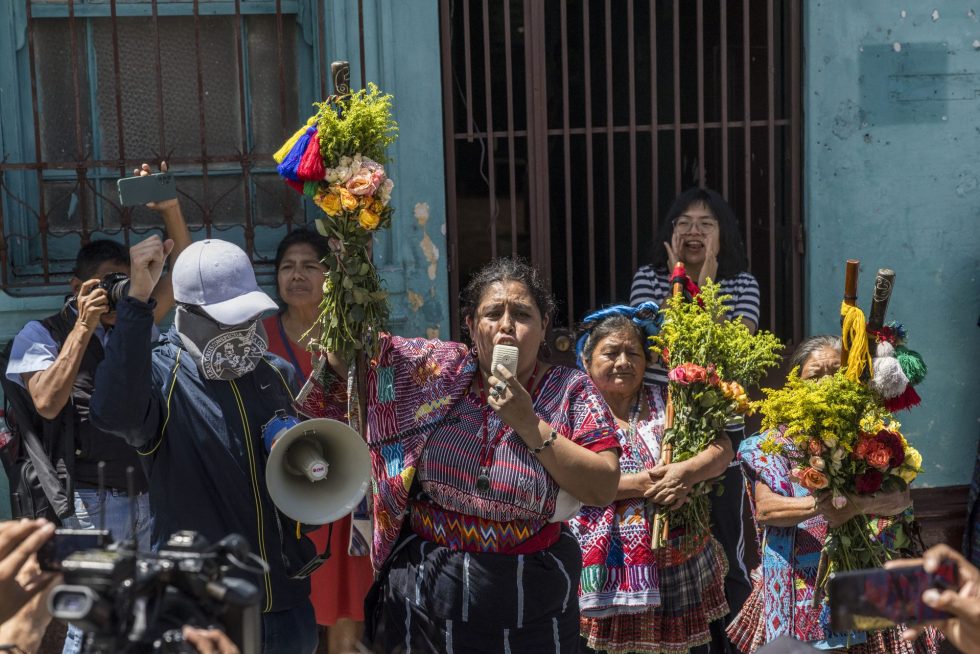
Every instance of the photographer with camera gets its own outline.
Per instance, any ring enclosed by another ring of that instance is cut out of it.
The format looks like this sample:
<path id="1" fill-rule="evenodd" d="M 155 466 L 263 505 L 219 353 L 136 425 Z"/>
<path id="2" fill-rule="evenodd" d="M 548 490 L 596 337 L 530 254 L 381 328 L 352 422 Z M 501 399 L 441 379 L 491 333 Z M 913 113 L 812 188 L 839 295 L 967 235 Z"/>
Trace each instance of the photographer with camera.
<path id="1" fill-rule="evenodd" d="M 240 534 L 269 568 L 255 579 L 262 591 L 262 651 L 298 654 L 313 652 L 317 642 L 314 614 L 309 599 L 309 580 L 298 572 L 315 555 L 313 544 L 300 533 L 298 524 L 278 512 L 265 484 L 265 453 L 261 438 L 264 426 L 280 411 L 289 411 L 297 385 L 292 365 L 267 351 L 267 338 L 259 318 L 278 305 L 258 287 L 249 257 L 237 245 L 214 239 L 195 242 L 185 250 L 171 271 L 177 309 L 175 324 L 155 349 L 148 344 L 155 305 L 151 292 L 160 276 L 168 245 L 155 238 L 145 250 L 133 256 L 130 294 L 119 302 L 115 333 L 107 348 L 105 364 L 99 368 L 91 401 L 91 419 L 99 428 L 122 437 L 147 458 L 154 547 L 161 547 L 172 533 L 189 529 L 216 543 L 229 534 Z"/>
<path id="2" fill-rule="evenodd" d="M 148 546 L 150 518 L 146 479 L 135 452 L 116 438 L 99 430 L 89 422 L 89 400 L 94 389 L 95 371 L 102 360 L 116 320 L 116 303 L 128 290 L 131 258 L 138 258 L 147 241 L 128 248 L 112 240 L 95 240 L 83 246 L 77 255 L 74 273 L 70 281 L 71 293 L 60 311 L 42 320 L 28 322 L 5 352 L 7 361 L 2 387 L 10 409 L 7 415 L 16 439 L 6 458 L 13 517 L 43 517 L 75 529 L 98 529 L 103 521 L 115 541 L 133 538 Z M 177 199 L 146 205 L 160 214 L 168 234 L 174 239 L 173 260 L 191 240 Z M 162 319 L 174 304 L 168 277 L 152 290 L 157 301 L 154 322 Z M 133 467 L 133 491 L 138 495 L 136 503 L 136 533 L 131 533 L 127 469 Z M 65 649 L 66 654 L 79 652 L 81 633 L 70 627 Z M 103 462 L 103 486 L 100 493 L 99 462 Z M 149 175 L 149 166 L 145 164 L 135 174 Z"/>

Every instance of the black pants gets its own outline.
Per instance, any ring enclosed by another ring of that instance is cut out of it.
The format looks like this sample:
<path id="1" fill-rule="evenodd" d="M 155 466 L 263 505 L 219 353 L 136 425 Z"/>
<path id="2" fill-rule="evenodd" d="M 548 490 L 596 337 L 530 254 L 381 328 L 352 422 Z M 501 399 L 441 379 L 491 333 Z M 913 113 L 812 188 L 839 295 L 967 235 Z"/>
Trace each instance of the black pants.
<path id="1" fill-rule="evenodd" d="M 743 518 L 748 506 L 743 475 L 740 467 L 728 467 L 722 482 L 724 490 L 721 495 L 711 495 L 711 514 L 712 532 L 723 548 L 729 564 L 729 570 L 725 579 L 725 594 L 731 611 L 722 621 L 726 626 L 741 609 L 752 590 L 751 582 L 748 576 L 749 568 L 745 561 L 747 556 L 755 558 L 756 545 L 753 533 L 745 533 Z M 728 642 L 722 627 L 714 639 L 714 643 Z M 724 648 L 710 651 L 725 652 Z M 729 646 L 730 651 L 736 651 Z"/>
<path id="2" fill-rule="evenodd" d="M 580 651 L 578 592 L 582 557 L 578 542 L 564 526 L 558 542 L 547 550 L 527 555 L 511 555 L 468 553 L 450 550 L 412 535 L 406 538 L 389 557 L 390 564 L 372 589 L 366 608 L 373 602 L 378 610 L 377 619 L 365 639 L 375 652 L 450 653 L 536 653 L 575 654 Z"/>

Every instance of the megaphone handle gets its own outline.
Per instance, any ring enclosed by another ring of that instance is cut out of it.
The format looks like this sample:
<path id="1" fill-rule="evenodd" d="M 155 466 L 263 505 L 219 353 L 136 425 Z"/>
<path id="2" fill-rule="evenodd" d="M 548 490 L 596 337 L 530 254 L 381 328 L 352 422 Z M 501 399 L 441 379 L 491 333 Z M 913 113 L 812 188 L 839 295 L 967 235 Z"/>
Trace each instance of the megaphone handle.
<path id="1" fill-rule="evenodd" d="M 331 550 L 332 536 L 334 523 L 328 523 L 328 531 L 326 543 L 323 552 L 317 555 L 312 559 L 306 563 L 295 573 L 289 576 L 292 579 L 304 579 L 308 577 L 317 569 L 331 557 Z"/>

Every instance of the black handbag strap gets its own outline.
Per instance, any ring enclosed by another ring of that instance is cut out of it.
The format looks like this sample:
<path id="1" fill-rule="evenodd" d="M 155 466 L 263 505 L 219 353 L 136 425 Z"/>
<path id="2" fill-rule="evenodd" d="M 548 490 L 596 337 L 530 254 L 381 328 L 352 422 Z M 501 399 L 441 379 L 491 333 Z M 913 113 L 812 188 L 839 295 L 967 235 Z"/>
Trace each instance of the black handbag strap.
<path id="1" fill-rule="evenodd" d="M 13 418 L 25 452 L 32 462 L 42 489 L 52 509 L 59 519 L 64 519 L 74 514 L 73 486 L 70 474 L 68 478 L 68 489 L 62 485 L 50 456 L 41 442 L 34 427 L 35 410 L 28 397 L 25 389 L 4 379 L 2 384 L 6 400 L 13 413 Z M 51 426 L 61 428 L 61 439 L 67 466 L 71 469 L 74 457 L 74 411 L 69 405 L 60 415 L 61 420 Z"/>

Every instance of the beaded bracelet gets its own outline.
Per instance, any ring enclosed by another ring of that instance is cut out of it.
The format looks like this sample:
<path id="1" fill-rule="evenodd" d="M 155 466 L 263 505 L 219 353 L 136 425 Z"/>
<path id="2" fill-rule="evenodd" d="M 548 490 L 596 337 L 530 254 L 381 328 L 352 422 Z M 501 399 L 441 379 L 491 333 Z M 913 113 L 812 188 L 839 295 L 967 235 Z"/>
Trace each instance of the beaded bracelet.
<path id="1" fill-rule="evenodd" d="M 555 430 L 551 430 L 551 437 L 543 442 L 541 446 L 530 449 L 533 455 L 538 455 L 542 452 L 547 448 L 551 446 L 558 439 L 559 435 Z"/>

